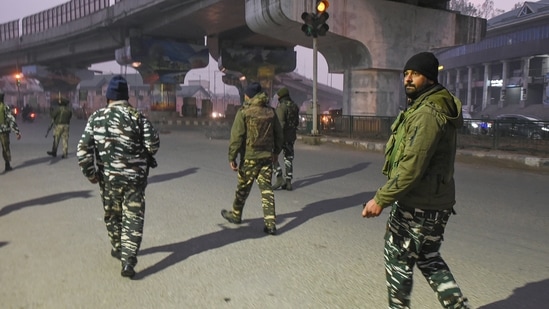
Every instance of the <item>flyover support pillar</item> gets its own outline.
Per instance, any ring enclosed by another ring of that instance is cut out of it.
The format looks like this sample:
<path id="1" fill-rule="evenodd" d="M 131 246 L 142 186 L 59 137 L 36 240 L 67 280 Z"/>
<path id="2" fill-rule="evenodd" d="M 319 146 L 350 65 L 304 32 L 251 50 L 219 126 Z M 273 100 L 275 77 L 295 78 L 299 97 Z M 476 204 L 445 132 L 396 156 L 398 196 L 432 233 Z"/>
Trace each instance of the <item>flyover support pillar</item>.
<path id="1" fill-rule="evenodd" d="M 405 99 L 402 81 L 402 71 L 383 69 L 347 70 L 344 73 L 343 115 L 350 115 L 377 116 L 394 116 L 398 114 L 399 108 L 405 104 Z"/>

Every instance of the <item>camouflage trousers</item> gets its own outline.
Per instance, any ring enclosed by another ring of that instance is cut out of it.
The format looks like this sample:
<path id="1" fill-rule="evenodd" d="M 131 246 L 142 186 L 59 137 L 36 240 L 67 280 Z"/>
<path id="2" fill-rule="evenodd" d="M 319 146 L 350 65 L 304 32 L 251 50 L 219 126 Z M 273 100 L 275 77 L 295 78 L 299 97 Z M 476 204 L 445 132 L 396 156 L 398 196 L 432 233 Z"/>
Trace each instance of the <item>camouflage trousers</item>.
<path id="1" fill-rule="evenodd" d="M 294 142 L 285 142 L 283 145 L 282 150 L 285 169 L 284 168 L 285 173 L 284 178 L 292 180 L 293 176 L 293 171 L 294 149 Z M 273 167 L 275 171 L 275 175 L 277 178 L 283 176 L 283 172 L 281 167 L 278 161 L 276 161 Z"/>
<path id="2" fill-rule="evenodd" d="M 251 190 L 254 180 L 257 180 L 258 186 L 261 192 L 261 196 L 264 219 L 265 226 L 271 226 L 275 225 L 275 218 L 276 220 L 274 194 L 271 186 L 272 168 L 272 161 L 270 157 L 266 159 L 250 160 L 244 160 L 238 171 L 238 182 L 233 205 L 233 211 L 236 216 L 241 218 L 243 209 L 247 198 Z"/>
<path id="3" fill-rule="evenodd" d="M 437 211 L 422 211 L 418 209 L 404 209 L 395 202 L 388 220 L 385 241 L 384 255 L 386 272 L 386 281 L 388 292 L 389 309 L 410 308 L 410 299 L 413 283 L 413 271 L 415 264 L 431 286 L 443 308 L 470 308 L 447 265 L 439 252 L 447 222 L 451 214 L 451 210 Z"/>
<path id="4" fill-rule="evenodd" d="M 100 196 L 101 194 L 104 210 L 104 220 L 108 234 L 113 250 L 121 252 L 121 261 L 124 263 L 129 263 L 135 266 L 139 249 L 142 241 L 144 223 L 145 203 L 145 189 L 146 185 L 138 186 L 130 185 L 127 183 L 118 183 L 101 180 L 100 183 Z"/>
<path id="5" fill-rule="evenodd" d="M 5 162 L 8 163 L 11 161 L 10 142 L 9 134 L 11 134 L 8 132 L 6 133 L 0 133 L 0 141 L 2 149 L 2 155 Z"/>
<path id="6" fill-rule="evenodd" d="M 67 156 L 68 152 L 69 130 L 69 125 L 67 124 L 59 124 L 55 126 L 53 137 L 54 137 L 52 148 L 52 153 L 57 153 L 58 146 L 60 142 L 61 141 L 62 141 L 62 145 L 63 155 Z"/>

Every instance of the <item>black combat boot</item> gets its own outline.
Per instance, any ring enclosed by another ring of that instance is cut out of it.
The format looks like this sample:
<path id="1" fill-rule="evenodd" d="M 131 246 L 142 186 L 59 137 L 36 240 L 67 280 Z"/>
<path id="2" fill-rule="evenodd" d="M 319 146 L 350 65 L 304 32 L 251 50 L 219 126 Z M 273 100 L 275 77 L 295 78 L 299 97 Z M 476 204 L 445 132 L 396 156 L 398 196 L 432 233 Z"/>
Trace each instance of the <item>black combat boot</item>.
<path id="1" fill-rule="evenodd" d="M 285 188 L 288 191 L 292 191 L 293 187 L 292 189 L 291 179 L 286 179 Z"/>
<path id="2" fill-rule="evenodd" d="M 53 157 L 56 157 L 56 153 L 52 151 L 47 151 L 47 154 Z"/>
<path id="3" fill-rule="evenodd" d="M 275 190 L 281 187 L 282 187 L 283 190 L 285 188 L 285 184 L 284 179 L 282 175 L 278 175 L 277 178 L 276 182 L 272 187 L 273 190 Z"/>
<path id="4" fill-rule="evenodd" d="M 241 224 L 241 218 L 234 214 L 234 212 L 223 209 L 221 212 L 222 217 L 228 221 L 229 222 L 235 224 Z"/>
<path id="5" fill-rule="evenodd" d="M 10 164 L 9 162 L 5 162 L 5 172 L 10 171 L 13 169 Z"/>
<path id="6" fill-rule="evenodd" d="M 122 265 L 121 276 L 125 277 L 130 278 L 130 279 L 134 277 L 136 273 L 134 269 L 134 268 L 137 263 L 137 259 L 134 257 L 129 257 L 126 262 L 122 262 Z"/>
<path id="7" fill-rule="evenodd" d="M 264 233 L 271 235 L 276 235 L 277 231 L 276 227 L 273 223 L 273 225 L 269 225 L 268 227 L 267 224 L 264 228 Z"/>

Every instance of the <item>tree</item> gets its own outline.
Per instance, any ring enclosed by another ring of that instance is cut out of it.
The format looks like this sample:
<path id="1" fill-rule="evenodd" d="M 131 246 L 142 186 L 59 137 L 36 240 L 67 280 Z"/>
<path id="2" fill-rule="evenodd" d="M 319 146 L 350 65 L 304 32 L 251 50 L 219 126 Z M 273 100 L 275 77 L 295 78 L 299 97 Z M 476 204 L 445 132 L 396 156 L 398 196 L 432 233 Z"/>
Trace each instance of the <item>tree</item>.
<path id="1" fill-rule="evenodd" d="M 521 8 L 524 4 L 524 2 L 518 2 L 514 5 L 513 10 Z"/>
<path id="2" fill-rule="evenodd" d="M 449 9 L 455 11 L 457 11 L 464 15 L 473 16 L 478 16 L 477 8 L 475 8 L 475 6 L 469 2 L 465 0 L 451 0 L 450 3 Z"/>
<path id="3" fill-rule="evenodd" d="M 449 8 L 455 11 L 459 11 L 461 14 L 466 15 L 488 19 L 501 14 L 505 12 L 500 9 L 494 8 L 494 0 L 486 0 L 481 4 L 476 6 L 468 1 L 464 0 L 451 0 Z"/>

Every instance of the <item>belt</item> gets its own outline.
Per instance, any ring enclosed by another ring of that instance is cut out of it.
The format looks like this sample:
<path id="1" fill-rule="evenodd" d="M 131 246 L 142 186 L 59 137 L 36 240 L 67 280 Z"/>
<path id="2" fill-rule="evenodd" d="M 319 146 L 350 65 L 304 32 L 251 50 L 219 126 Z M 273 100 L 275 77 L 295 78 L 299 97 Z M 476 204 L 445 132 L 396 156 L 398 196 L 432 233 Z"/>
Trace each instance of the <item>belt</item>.
<path id="1" fill-rule="evenodd" d="M 440 219 L 452 212 L 452 209 L 442 210 L 427 210 L 416 208 L 408 208 L 401 205 L 400 206 L 397 202 L 397 205 L 401 210 L 409 213 L 414 217 L 418 217 L 427 219 L 436 220 Z"/>

